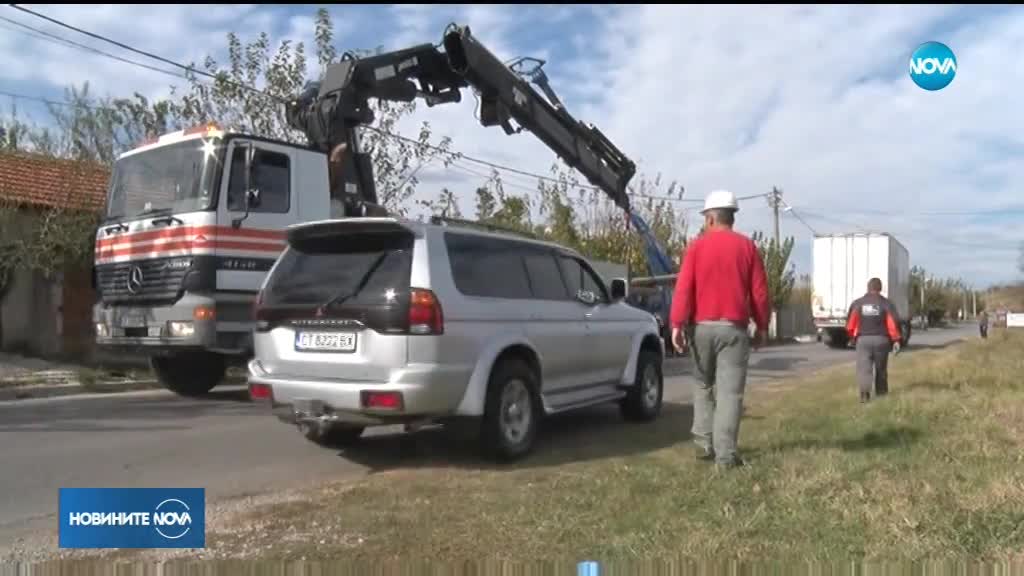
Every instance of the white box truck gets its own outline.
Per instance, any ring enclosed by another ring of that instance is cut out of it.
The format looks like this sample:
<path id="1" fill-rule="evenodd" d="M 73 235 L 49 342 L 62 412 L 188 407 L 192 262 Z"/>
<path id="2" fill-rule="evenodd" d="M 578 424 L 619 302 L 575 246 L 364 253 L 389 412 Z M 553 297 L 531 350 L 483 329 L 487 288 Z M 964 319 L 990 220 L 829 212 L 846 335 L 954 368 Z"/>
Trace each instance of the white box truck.
<path id="1" fill-rule="evenodd" d="M 882 294 L 890 300 L 898 314 L 905 345 L 909 341 L 911 330 L 909 253 L 901 243 L 889 234 L 879 233 L 857 233 L 815 237 L 813 247 L 813 280 L 812 313 L 820 340 L 830 347 L 845 348 L 849 343 L 845 325 L 851 304 L 866 293 L 868 281 L 876 276 L 883 284 Z"/>

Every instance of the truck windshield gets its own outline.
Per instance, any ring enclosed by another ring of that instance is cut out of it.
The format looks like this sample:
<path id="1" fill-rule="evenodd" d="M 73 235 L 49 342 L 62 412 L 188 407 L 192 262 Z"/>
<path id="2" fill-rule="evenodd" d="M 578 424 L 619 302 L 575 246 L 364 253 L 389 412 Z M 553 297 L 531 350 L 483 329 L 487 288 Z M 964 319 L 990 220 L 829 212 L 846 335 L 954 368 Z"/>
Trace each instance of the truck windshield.
<path id="1" fill-rule="evenodd" d="M 206 210 L 210 208 L 214 197 L 213 188 L 223 152 L 218 139 L 207 140 L 197 139 L 157 148 L 122 158 L 115 163 L 111 183 L 106 219 L 127 219 L 150 213 L 175 213 Z"/>

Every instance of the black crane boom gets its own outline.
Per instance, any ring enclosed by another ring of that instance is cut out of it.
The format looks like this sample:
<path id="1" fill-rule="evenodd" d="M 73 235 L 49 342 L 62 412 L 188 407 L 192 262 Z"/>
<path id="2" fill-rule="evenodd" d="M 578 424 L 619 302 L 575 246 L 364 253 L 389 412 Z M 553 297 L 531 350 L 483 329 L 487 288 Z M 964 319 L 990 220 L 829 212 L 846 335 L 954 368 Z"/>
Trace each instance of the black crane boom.
<path id="1" fill-rule="evenodd" d="M 361 58 L 347 55 L 329 67 L 320 81 L 308 84 L 304 91 L 287 106 L 287 118 L 290 126 L 305 133 L 310 145 L 329 154 L 332 164 L 331 195 L 344 200 L 351 216 L 380 213 L 369 154 L 360 151 L 356 130 L 374 121 L 370 98 L 407 102 L 422 99 L 430 106 L 460 102 L 462 88 L 472 87 L 480 94 L 480 121 L 483 126 L 500 126 L 509 135 L 525 130 L 531 132 L 568 164 L 625 210 L 631 211 L 626 187 L 635 173 L 635 165 L 595 126 L 578 121 L 569 113 L 551 88 L 541 68 L 543 61 L 520 59 L 511 65 L 504 64 L 472 35 L 469 28 L 452 24 L 446 30 L 442 41 L 443 53 L 436 45 L 426 44 Z M 530 79 L 543 93 L 537 91 L 526 78 Z"/>

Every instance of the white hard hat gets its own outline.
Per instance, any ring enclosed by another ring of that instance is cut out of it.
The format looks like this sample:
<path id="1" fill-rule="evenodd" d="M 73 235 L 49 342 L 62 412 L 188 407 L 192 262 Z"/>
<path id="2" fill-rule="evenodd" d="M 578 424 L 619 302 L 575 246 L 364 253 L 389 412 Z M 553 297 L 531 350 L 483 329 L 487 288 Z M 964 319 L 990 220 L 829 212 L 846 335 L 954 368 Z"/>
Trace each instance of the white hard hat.
<path id="1" fill-rule="evenodd" d="M 702 214 L 713 209 L 729 209 L 737 212 L 739 209 L 736 197 L 732 192 L 725 190 L 713 190 L 706 198 Z"/>

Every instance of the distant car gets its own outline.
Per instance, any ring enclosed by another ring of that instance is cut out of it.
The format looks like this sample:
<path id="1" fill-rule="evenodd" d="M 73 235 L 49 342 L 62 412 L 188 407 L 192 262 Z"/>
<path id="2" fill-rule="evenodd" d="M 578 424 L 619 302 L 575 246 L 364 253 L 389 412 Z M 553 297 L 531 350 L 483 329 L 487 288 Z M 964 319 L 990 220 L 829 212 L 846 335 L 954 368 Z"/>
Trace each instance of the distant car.
<path id="1" fill-rule="evenodd" d="M 663 347 L 655 318 L 624 303 L 625 283 L 615 279 L 608 288 L 584 258 L 566 247 L 458 222 L 435 220 L 425 223 L 386 218 L 357 218 L 308 223 L 288 229 L 288 245 L 264 281 L 256 305 L 255 356 L 249 365 L 250 396 L 267 401 L 282 420 L 297 424 L 309 440 L 333 446 L 355 442 L 369 426 L 473 419 L 480 424 L 480 441 L 488 456 L 510 460 L 531 452 L 542 417 L 602 403 L 618 403 L 626 419 L 652 421 L 661 412 Z"/>

